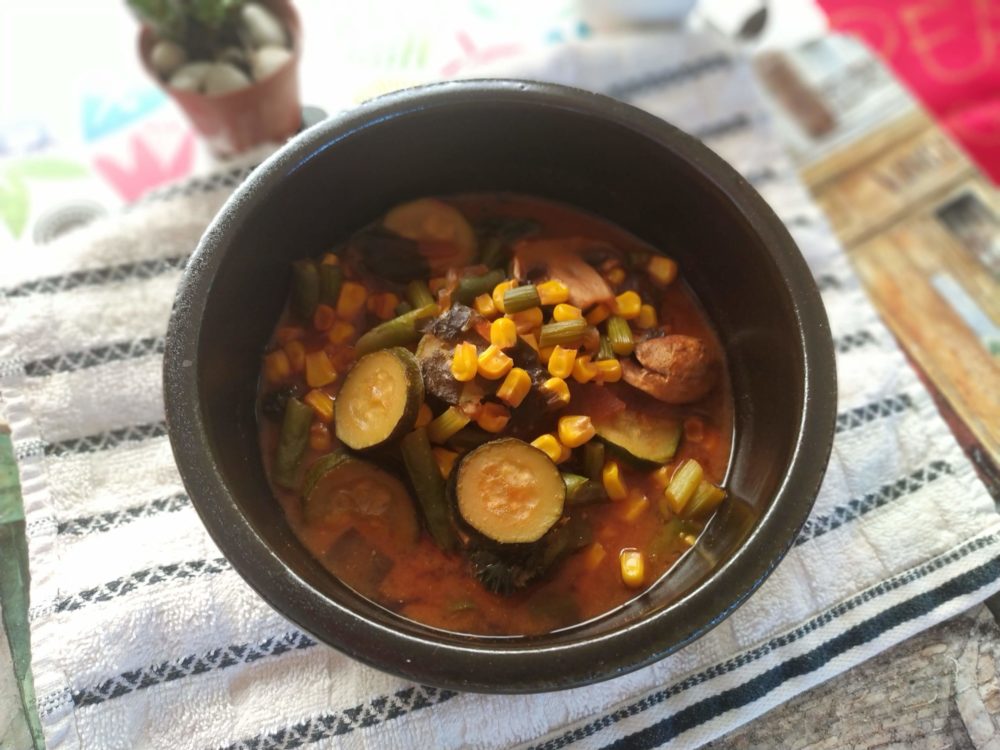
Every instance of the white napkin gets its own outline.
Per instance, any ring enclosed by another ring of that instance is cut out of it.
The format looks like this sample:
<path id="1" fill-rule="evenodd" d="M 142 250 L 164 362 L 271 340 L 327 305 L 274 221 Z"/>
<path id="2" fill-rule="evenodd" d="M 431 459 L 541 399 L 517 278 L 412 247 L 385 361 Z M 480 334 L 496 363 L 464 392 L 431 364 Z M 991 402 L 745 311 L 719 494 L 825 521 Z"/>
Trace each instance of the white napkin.
<path id="1" fill-rule="evenodd" d="M 927 395 L 861 291 L 840 247 L 803 190 L 767 126 L 747 64 L 705 39 L 672 34 L 618 42 L 581 44 L 507 73 L 567 82 L 619 95 L 700 135 L 755 183 L 793 232 L 822 289 L 838 350 L 839 416 L 831 463 L 814 511 L 792 551 L 756 595 L 711 633 L 656 665 L 595 686 L 544 695 L 487 697 L 413 685 L 353 661 L 302 633 L 267 606 L 226 563 L 203 529 L 181 486 L 164 432 L 160 385 L 162 338 L 183 262 L 240 173 L 197 178 L 52 246 L 7 254 L 0 294 L 0 408 L 12 426 L 26 508 L 30 550 L 33 671 L 43 728 L 49 748 L 318 747 L 492 748 L 523 744 L 544 748 L 660 745 L 669 740 L 693 748 L 1000 590 L 1000 517 Z"/>

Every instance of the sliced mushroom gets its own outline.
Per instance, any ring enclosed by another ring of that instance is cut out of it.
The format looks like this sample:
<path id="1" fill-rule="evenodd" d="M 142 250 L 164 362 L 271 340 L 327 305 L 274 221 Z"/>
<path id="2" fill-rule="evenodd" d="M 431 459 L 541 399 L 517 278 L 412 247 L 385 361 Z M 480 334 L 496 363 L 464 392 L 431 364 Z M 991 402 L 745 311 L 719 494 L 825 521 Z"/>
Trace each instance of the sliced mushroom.
<path id="1" fill-rule="evenodd" d="M 682 335 L 669 335 L 640 342 L 636 347 L 635 354 L 641 365 L 629 360 L 622 360 L 623 379 L 631 385 L 666 403 L 677 404 L 689 403 L 700 399 L 710 391 L 716 380 L 716 369 L 714 361 L 702 341 L 694 337 Z"/>
<path id="2" fill-rule="evenodd" d="M 543 268 L 545 277 L 561 280 L 568 287 L 570 303 L 580 308 L 585 309 L 600 302 L 610 302 L 614 296 L 612 289 L 598 271 L 585 261 L 581 254 L 596 248 L 605 248 L 613 252 L 611 246 L 599 241 L 578 237 L 560 239 L 530 239 L 518 241 L 514 249 L 515 259 L 514 274 L 521 279 L 532 277 L 532 272 Z"/>

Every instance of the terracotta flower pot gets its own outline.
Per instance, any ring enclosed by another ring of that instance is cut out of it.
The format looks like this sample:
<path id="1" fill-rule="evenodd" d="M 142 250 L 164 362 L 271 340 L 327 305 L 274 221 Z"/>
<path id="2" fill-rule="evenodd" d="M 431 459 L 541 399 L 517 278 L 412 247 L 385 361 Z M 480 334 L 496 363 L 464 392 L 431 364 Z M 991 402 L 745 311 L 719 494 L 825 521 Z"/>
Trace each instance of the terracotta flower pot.
<path id="1" fill-rule="evenodd" d="M 265 78 L 252 82 L 248 87 L 221 94 L 212 95 L 172 88 L 161 79 L 149 62 L 150 51 L 158 39 L 148 26 L 141 29 L 139 37 L 139 53 L 143 66 L 159 85 L 181 108 L 215 155 L 230 156 L 267 142 L 281 143 L 300 129 L 302 115 L 299 95 L 298 66 L 301 53 L 301 27 L 298 15 L 289 0 L 266 0 L 264 4 L 281 20 L 289 34 L 292 56 L 282 67 Z"/>

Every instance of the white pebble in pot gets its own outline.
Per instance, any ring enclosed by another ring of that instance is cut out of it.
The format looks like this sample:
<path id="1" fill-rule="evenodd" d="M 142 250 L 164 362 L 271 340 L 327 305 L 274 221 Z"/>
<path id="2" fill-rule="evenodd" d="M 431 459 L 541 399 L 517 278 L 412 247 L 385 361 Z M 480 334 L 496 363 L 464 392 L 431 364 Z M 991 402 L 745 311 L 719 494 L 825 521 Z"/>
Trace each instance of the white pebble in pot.
<path id="1" fill-rule="evenodd" d="M 256 46 L 261 47 L 269 45 L 285 46 L 286 42 L 285 32 L 282 24 L 270 11 L 261 5 L 254 3 L 249 3 L 241 8 L 241 18 L 243 26 Z"/>
<path id="2" fill-rule="evenodd" d="M 170 40 L 160 40 L 151 48 L 149 59 L 150 64 L 157 73 L 164 77 L 169 77 L 187 61 L 187 55 L 183 48 Z"/>
<path id="3" fill-rule="evenodd" d="M 287 63 L 292 57 L 291 52 L 283 47 L 265 46 L 251 54 L 251 68 L 255 80 L 260 80 L 274 73 Z"/>
<path id="4" fill-rule="evenodd" d="M 195 62 L 182 65 L 169 79 L 169 86 L 175 89 L 190 91 L 201 91 L 204 83 L 205 77 L 212 63 L 202 62 Z"/>
<path id="5" fill-rule="evenodd" d="M 245 87 L 250 84 L 250 80 L 240 69 L 229 63 L 213 63 L 205 76 L 204 89 L 205 94 L 222 94 Z"/>

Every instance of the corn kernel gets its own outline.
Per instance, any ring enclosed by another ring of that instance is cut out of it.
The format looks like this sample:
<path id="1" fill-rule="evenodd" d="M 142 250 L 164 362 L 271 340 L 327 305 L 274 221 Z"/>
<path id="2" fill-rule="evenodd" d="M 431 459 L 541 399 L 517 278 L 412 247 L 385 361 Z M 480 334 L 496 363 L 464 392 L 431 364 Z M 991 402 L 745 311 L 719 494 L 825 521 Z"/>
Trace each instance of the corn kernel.
<path id="1" fill-rule="evenodd" d="M 553 310 L 553 319 L 558 322 L 562 322 L 575 319 L 582 318 L 582 312 L 580 308 L 569 304 L 562 303 L 555 306 Z"/>
<path id="2" fill-rule="evenodd" d="M 328 423 L 333 420 L 334 412 L 334 398 L 324 391 L 319 389 L 313 389 L 303 398 L 303 402 L 312 408 L 316 416 L 321 422 Z"/>
<path id="3" fill-rule="evenodd" d="M 289 342 L 295 340 L 303 339 L 306 331 L 302 328 L 297 326 L 281 326 L 276 332 L 276 341 L 279 345 L 283 346 Z"/>
<path id="4" fill-rule="evenodd" d="M 318 452 L 325 453 L 330 451 L 332 447 L 332 439 L 327 425 L 322 422 L 315 422 L 310 426 L 309 437 L 309 444 L 311 449 Z"/>
<path id="5" fill-rule="evenodd" d="M 637 318 L 640 312 L 642 302 L 640 297 L 636 292 L 629 290 L 615 297 L 615 309 L 618 316 L 627 320 Z"/>
<path id="6" fill-rule="evenodd" d="M 368 294 L 368 290 L 363 285 L 356 282 L 346 281 L 342 285 L 337 302 L 336 311 L 338 317 L 345 319 L 354 317 L 364 309 Z"/>
<path id="7" fill-rule="evenodd" d="M 555 436 L 549 433 L 541 435 L 531 442 L 531 445 L 543 451 L 554 462 L 558 462 L 561 456 L 563 447 Z"/>
<path id="8" fill-rule="evenodd" d="M 646 495 L 636 488 L 630 491 L 627 501 L 622 504 L 621 518 L 627 522 L 634 523 L 650 506 L 650 501 Z"/>
<path id="9" fill-rule="evenodd" d="M 558 422 L 558 435 L 560 442 L 571 448 L 579 447 L 589 441 L 596 433 L 594 426 L 589 416 L 574 415 L 561 417 Z"/>
<path id="10" fill-rule="evenodd" d="M 340 264 L 340 260 L 338 256 L 334 253 L 325 253 L 321 260 L 321 265 L 331 265 L 335 266 Z"/>
<path id="11" fill-rule="evenodd" d="M 596 326 L 611 316 L 611 311 L 609 307 L 603 303 L 599 303 L 586 314 L 585 319 L 589 325 Z"/>
<path id="12" fill-rule="evenodd" d="M 649 261 L 647 267 L 647 271 L 654 283 L 660 286 L 666 286 L 673 282 L 677 275 L 678 269 L 676 262 L 669 258 L 662 256 L 653 256 Z"/>
<path id="13" fill-rule="evenodd" d="M 555 305 L 566 302 L 569 297 L 569 290 L 566 284 L 556 278 L 536 285 L 536 288 L 542 305 Z"/>
<path id="14" fill-rule="evenodd" d="M 320 304 L 316 306 L 313 317 L 313 327 L 318 331 L 328 331 L 333 324 L 336 318 L 336 314 L 334 310 L 331 306 L 324 304 Z"/>
<path id="15" fill-rule="evenodd" d="M 305 365 L 305 358 L 306 352 L 305 347 L 301 341 L 297 340 L 293 340 L 285 344 L 283 348 L 288 357 L 292 372 L 296 373 L 303 372 Z"/>
<path id="16" fill-rule="evenodd" d="M 622 370 L 621 363 L 615 359 L 610 360 L 601 360 L 594 363 L 597 373 L 597 381 L 603 383 L 611 383 L 620 381 L 622 377 Z"/>
<path id="17" fill-rule="evenodd" d="M 544 392 L 548 395 L 549 401 L 559 406 L 564 406 L 569 404 L 570 400 L 570 392 L 567 384 L 562 378 L 556 377 L 552 377 L 545 381 L 541 387 Z"/>
<path id="18" fill-rule="evenodd" d="M 479 375 L 489 380 L 496 380 L 506 375 L 513 368 L 513 360 L 494 344 L 492 344 L 479 355 L 477 364 Z"/>
<path id="19" fill-rule="evenodd" d="M 495 319 L 490 325 L 490 340 L 493 345 L 501 349 L 512 347 L 517 343 L 517 332 L 515 322 L 509 318 L 504 317 Z"/>
<path id="20" fill-rule="evenodd" d="M 560 443 L 561 449 L 559 456 L 555 462 L 559 464 L 563 463 L 571 458 L 572 454 L 572 449 L 564 444 Z"/>
<path id="21" fill-rule="evenodd" d="M 606 557 L 606 550 L 601 543 L 596 541 L 587 547 L 583 555 L 583 565 L 586 570 L 590 571 L 594 571 Z"/>
<path id="22" fill-rule="evenodd" d="M 426 403 L 422 403 L 418 411 L 418 414 L 414 426 L 416 428 L 425 427 L 433 420 L 433 414 L 430 408 Z"/>
<path id="23" fill-rule="evenodd" d="M 529 346 L 537 353 L 539 349 L 537 337 L 534 333 L 528 333 L 524 334 L 520 334 L 519 337 Z"/>
<path id="24" fill-rule="evenodd" d="M 345 321 L 337 320 L 333 324 L 327 333 L 328 341 L 335 344 L 343 344 L 350 340 L 354 335 L 356 330 L 354 325 Z"/>
<path id="25" fill-rule="evenodd" d="M 621 577 L 624 584 L 630 588 L 638 588 L 642 586 L 645 578 L 645 563 L 643 554 L 638 550 L 631 548 L 627 548 L 620 551 L 620 563 Z"/>
<path id="26" fill-rule="evenodd" d="M 571 376 L 577 353 L 577 349 L 566 349 L 558 345 L 553 350 L 548 361 L 547 366 L 548 371 L 552 376 L 566 379 Z"/>
<path id="27" fill-rule="evenodd" d="M 530 391 L 531 383 L 530 375 L 523 369 L 515 366 L 508 374 L 496 393 L 497 398 L 503 401 L 513 408 L 518 407 Z"/>
<path id="28" fill-rule="evenodd" d="M 496 310 L 500 313 L 504 313 L 505 311 L 503 300 L 504 293 L 508 290 L 514 288 L 516 285 L 516 280 L 509 280 L 497 284 L 492 293 L 492 299 Z"/>
<path id="29" fill-rule="evenodd" d="M 657 314 L 655 309 L 652 305 L 646 304 L 641 305 L 639 314 L 637 317 L 636 322 L 639 328 L 646 329 L 657 327 Z"/>
<path id="30" fill-rule="evenodd" d="M 451 473 L 459 454 L 457 452 L 436 446 L 432 448 L 432 452 L 443 479 L 448 479 Z"/>
<path id="31" fill-rule="evenodd" d="M 491 295 L 485 293 L 476 297 L 474 301 L 474 307 L 479 314 L 488 319 L 492 319 L 496 317 L 500 314 L 494 303 Z"/>
<path id="32" fill-rule="evenodd" d="M 499 404 L 490 402 L 483 404 L 476 418 L 476 422 L 480 428 L 491 433 L 497 433 L 503 430 L 506 426 L 510 418 L 510 413 L 507 408 Z"/>
<path id="33" fill-rule="evenodd" d="M 305 360 L 306 382 L 312 388 L 320 388 L 333 382 L 338 375 L 325 351 L 320 350 L 306 355 Z"/>
<path id="34" fill-rule="evenodd" d="M 393 293 L 389 292 L 384 292 L 370 296 L 367 301 L 367 310 L 381 320 L 387 320 L 395 316 L 395 309 L 400 301 L 399 297 Z"/>
<path id="35" fill-rule="evenodd" d="M 614 461 L 609 461 L 605 465 L 602 471 L 602 482 L 608 494 L 611 499 L 617 501 L 625 499 L 628 493 L 627 487 L 621 476 L 619 465 Z"/>
<path id="36" fill-rule="evenodd" d="M 572 373 L 573 379 L 582 384 L 590 382 L 597 374 L 596 366 L 591 361 L 591 355 L 585 355 L 583 356 L 578 356 L 575 360 Z"/>
<path id="37" fill-rule="evenodd" d="M 515 313 L 508 314 L 507 317 L 514 322 L 516 329 L 519 334 L 526 334 L 532 332 L 543 324 L 543 314 L 540 307 L 534 307 L 526 310 Z"/>
<path id="38" fill-rule="evenodd" d="M 613 285 L 620 285 L 625 279 L 625 270 L 619 266 L 612 269 L 608 272 L 607 277 L 608 282 Z"/>
<path id="39" fill-rule="evenodd" d="M 271 383 L 279 383 L 292 374 L 292 367 L 288 356 L 284 350 L 278 349 L 265 356 L 264 361 L 264 374 L 267 381 Z"/>
<path id="40" fill-rule="evenodd" d="M 467 342 L 463 342 L 456 345 L 451 365 L 451 371 L 454 378 L 461 382 L 467 382 L 472 380 L 476 377 L 478 370 L 477 350 L 474 344 Z"/>

